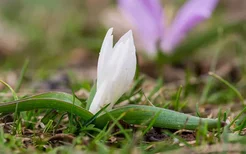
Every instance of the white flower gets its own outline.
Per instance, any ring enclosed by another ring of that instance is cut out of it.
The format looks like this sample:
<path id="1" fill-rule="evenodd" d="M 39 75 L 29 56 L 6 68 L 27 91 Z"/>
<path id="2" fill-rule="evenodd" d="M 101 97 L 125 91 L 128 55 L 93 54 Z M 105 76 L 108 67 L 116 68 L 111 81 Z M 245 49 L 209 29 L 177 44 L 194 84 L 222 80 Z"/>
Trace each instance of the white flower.
<path id="1" fill-rule="evenodd" d="M 107 33 L 104 39 L 100 53 L 98 61 L 97 76 L 97 91 L 91 104 L 89 110 L 90 112 L 95 113 L 103 107 L 108 104 L 110 104 L 108 109 L 112 109 L 112 108 L 115 103 L 128 89 L 133 80 L 135 74 L 136 68 L 136 51 L 133 39 L 132 30 L 129 31 L 121 37 L 113 48 L 113 35 L 112 37 L 113 28 L 110 28 Z"/>

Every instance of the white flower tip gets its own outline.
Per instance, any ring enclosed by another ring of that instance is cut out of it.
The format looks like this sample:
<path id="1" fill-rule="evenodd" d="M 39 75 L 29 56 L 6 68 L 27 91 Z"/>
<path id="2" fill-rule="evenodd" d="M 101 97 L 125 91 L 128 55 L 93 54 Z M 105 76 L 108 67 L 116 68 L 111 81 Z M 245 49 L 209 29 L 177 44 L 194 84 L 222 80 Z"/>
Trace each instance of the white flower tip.
<path id="1" fill-rule="evenodd" d="M 112 27 L 107 31 L 106 36 L 112 35 L 113 31 L 113 27 Z"/>
<path id="2" fill-rule="evenodd" d="M 133 40 L 133 35 L 132 30 L 129 30 L 125 35 L 131 39 Z"/>
<path id="3" fill-rule="evenodd" d="M 126 38 L 125 43 L 127 43 L 131 46 L 134 46 L 134 42 L 132 30 L 129 30 L 125 35 Z"/>
<path id="4" fill-rule="evenodd" d="M 126 33 L 130 33 L 128 34 L 132 35 L 132 30 L 130 30 Z"/>

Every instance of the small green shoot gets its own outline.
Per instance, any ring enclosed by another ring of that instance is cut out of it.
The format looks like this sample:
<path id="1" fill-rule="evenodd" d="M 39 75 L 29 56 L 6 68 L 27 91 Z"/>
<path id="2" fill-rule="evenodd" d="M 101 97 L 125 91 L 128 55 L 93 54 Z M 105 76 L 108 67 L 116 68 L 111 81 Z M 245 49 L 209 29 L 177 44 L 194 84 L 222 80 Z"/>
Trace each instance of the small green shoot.
<path id="1" fill-rule="evenodd" d="M 182 85 L 181 85 L 178 90 L 176 95 L 176 99 L 174 105 L 174 109 L 177 111 L 179 111 L 180 102 L 180 98 L 181 94 L 183 88 Z"/>
<path id="2" fill-rule="evenodd" d="M 17 93 L 20 89 L 23 81 L 23 79 L 26 73 L 28 65 L 29 65 L 29 59 L 26 59 L 23 66 L 21 70 L 21 73 L 19 78 L 17 82 L 17 84 L 15 90 Z"/>
<path id="3" fill-rule="evenodd" d="M 92 87 L 90 93 L 90 94 L 86 102 L 86 109 L 89 110 L 89 108 L 92 102 L 97 90 L 96 87 L 97 89 L 97 82 L 95 82 Z"/>

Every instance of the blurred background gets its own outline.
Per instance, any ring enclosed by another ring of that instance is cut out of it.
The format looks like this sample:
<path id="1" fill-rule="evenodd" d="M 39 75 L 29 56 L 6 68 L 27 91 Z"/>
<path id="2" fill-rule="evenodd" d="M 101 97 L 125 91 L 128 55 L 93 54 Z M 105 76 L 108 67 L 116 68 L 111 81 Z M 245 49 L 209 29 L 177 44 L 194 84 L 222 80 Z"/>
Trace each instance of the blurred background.
<path id="1" fill-rule="evenodd" d="M 42 88 L 59 89 L 68 84 L 69 80 L 69 76 L 73 76 L 73 81 L 77 80 L 90 83 L 96 78 L 96 69 L 98 54 L 106 32 L 110 27 L 114 27 L 114 41 L 131 28 L 131 24 L 123 17 L 118 8 L 116 1 L 110 0 L 0 0 L 0 78 L 6 81 L 11 85 L 16 85 L 25 61 L 29 59 L 28 72 L 24 81 L 32 83 L 34 87 Z M 211 68 L 212 59 L 217 55 L 216 69 L 223 76 L 227 78 L 231 81 L 240 81 L 245 67 L 245 60 L 246 56 L 245 51 L 246 38 L 245 26 L 243 31 L 243 24 L 245 25 L 246 15 L 246 0 L 220 0 L 218 5 L 211 18 L 198 26 L 189 34 L 188 38 L 183 43 L 196 42 L 200 36 L 200 32 L 208 33 L 216 31 L 222 35 L 214 34 L 194 48 L 188 48 L 189 51 L 181 51 L 173 54 L 174 59 L 163 56 L 158 61 L 147 57 L 139 46 L 136 38 L 138 57 L 141 72 L 154 79 L 162 76 L 165 82 L 168 82 L 184 80 L 187 72 L 191 72 L 191 76 L 199 77 L 207 73 Z M 165 6 L 165 13 L 170 21 L 175 13 L 183 4 L 186 0 L 163 0 L 161 5 Z M 37 82 L 43 82 L 44 79 L 47 82 L 36 87 Z"/>

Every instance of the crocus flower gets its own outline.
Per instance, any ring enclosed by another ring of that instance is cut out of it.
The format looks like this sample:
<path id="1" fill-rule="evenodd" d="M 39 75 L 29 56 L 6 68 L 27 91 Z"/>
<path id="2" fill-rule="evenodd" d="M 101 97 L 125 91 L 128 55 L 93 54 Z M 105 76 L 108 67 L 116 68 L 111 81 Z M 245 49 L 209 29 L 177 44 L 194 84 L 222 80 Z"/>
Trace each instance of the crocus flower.
<path id="1" fill-rule="evenodd" d="M 131 22 L 134 25 L 137 32 L 140 37 L 146 51 L 151 55 L 155 55 L 158 48 L 161 48 L 163 52 L 170 52 L 174 50 L 177 45 L 181 42 L 190 30 L 200 23 L 206 19 L 210 17 L 218 2 L 218 0 L 188 0 L 177 13 L 172 23 L 168 25 L 164 22 L 165 20 L 164 12 L 159 0 L 118 0 L 119 8 L 123 13 Z"/>
<path id="2" fill-rule="evenodd" d="M 102 45 L 98 62 L 97 77 L 97 91 L 90 106 L 89 111 L 95 113 L 103 107 L 108 104 L 110 104 L 108 108 L 111 109 L 116 101 L 127 91 L 129 87 L 133 80 L 135 74 L 136 68 L 136 51 L 133 38 L 132 31 L 129 31 L 121 37 L 113 48 L 113 38 L 112 34 L 113 30 L 111 27 L 108 31 L 105 37 Z"/>

